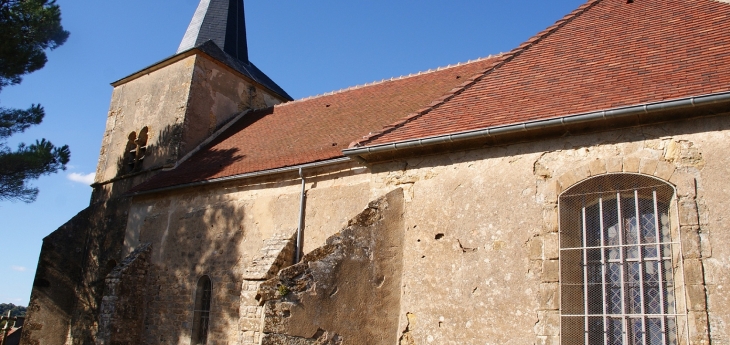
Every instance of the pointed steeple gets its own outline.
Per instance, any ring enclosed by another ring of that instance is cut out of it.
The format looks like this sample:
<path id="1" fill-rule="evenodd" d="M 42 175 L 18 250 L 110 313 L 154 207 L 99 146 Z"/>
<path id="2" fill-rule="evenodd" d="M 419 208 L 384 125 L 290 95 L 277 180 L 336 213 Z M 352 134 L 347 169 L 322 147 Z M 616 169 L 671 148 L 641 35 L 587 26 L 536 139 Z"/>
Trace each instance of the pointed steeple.
<path id="1" fill-rule="evenodd" d="M 201 0 L 179 47 L 177 53 L 182 52 L 201 45 L 207 41 L 211 40 L 226 53 L 244 63 L 248 63 L 248 56 L 244 8 L 244 0 Z"/>

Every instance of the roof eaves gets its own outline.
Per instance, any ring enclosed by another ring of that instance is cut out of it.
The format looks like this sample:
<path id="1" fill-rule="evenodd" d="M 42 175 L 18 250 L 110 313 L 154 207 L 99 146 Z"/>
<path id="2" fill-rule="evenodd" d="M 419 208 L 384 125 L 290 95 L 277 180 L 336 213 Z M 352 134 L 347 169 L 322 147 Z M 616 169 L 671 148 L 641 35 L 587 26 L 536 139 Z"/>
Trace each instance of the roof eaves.
<path id="1" fill-rule="evenodd" d="M 371 132 L 360 140 L 354 142 L 349 145 L 349 148 L 355 148 L 365 146 L 370 142 L 410 122 L 415 120 L 432 111 L 449 101 L 492 73 L 517 57 L 578 17 L 589 10 L 603 0 L 590 0 L 559 20 L 555 23 L 521 44 L 510 52 L 502 54 L 492 66 L 477 74 L 468 79 L 468 81 L 451 90 L 445 95 L 435 100 L 426 107 L 408 115 L 402 120 L 384 127 L 382 131 Z"/>
<path id="2" fill-rule="evenodd" d="M 138 196 L 185 188 L 200 186 L 216 183 L 232 181 L 264 176 L 279 174 L 296 171 L 303 169 L 317 168 L 344 163 L 351 162 L 358 159 L 347 157 L 338 157 L 336 158 L 313 162 L 264 170 L 210 179 L 180 184 L 160 188 L 146 189 L 141 189 L 127 194 L 130 196 Z"/>
<path id="3" fill-rule="evenodd" d="M 358 160 L 364 155 L 428 146 L 480 138 L 486 138 L 513 133 L 567 126 L 589 122 L 634 117 L 645 114 L 666 112 L 720 104 L 724 106 L 730 103 L 730 92 L 716 93 L 635 105 L 576 114 L 572 114 L 563 116 L 496 126 L 461 132 L 404 140 L 396 142 L 359 147 L 351 147 L 342 151 L 345 156 Z"/>

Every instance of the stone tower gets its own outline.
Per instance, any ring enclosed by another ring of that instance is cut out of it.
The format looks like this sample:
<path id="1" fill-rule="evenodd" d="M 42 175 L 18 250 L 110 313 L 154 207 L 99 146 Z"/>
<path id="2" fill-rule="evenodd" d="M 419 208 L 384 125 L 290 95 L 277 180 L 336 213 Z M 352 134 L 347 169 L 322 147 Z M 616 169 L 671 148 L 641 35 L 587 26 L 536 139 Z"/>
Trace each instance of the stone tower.
<path id="1" fill-rule="evenodd" d="M 111 84 L 114 88 L 95 179 L 92 202 L 105 200 L 122 194 L 160 170 L 171 168 L 235 116 L 250 109 L 260 109 L 291 100 L 287 93 L 248 60 L 248 53 L 243 0 L 201 0 L 176 54 Z"/>
<path id="2" fill-rule="evenodd" d="M 250 109 L 260 109 L 291 100 L 289 95 L 248 60 L 243 5 L 243 0 L 201 0 L 178 51 L 174 55 L 115 82 L 98 164 L 91 205 L 44 239 L 29 306 L 32 310 L 26 322 L 22 343 L 43 345 L 95 343 L 105 278 L 127 254 L 123 252 L 130 204 L 129 190 L 157 173 L 174 167 L 225 125 Z"/>

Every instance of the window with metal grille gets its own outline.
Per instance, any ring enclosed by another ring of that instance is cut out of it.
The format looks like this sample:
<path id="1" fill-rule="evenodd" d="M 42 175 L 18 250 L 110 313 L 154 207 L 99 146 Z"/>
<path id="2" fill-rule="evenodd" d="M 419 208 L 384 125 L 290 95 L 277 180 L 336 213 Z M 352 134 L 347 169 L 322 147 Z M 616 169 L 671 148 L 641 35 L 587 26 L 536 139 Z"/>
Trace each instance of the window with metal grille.
<path id="1" fill-rule="evenodd" d="M 589 179 L 565 191 L 559 198 L 560 221 L 561 315 L 561 344 L 660 345 L 684 344 L 686 335 L 686 310 L 683 306 L 681 258 L 678 230 L 672 220 L 672 208 L 675 192 L 673 187 L 653 177 L 635 174 L 609 174 Z"/>
<path id="2" fill-rule="evenodd" d="M 207 344 L 207 340 L 210 322 L 210 308 L 212 296 L 212 282 L 208 276 L 203 276 L 198 281 L 196 293 L 194 314 L 194 318 L 191 343 L 195 345 L 203 345 Z"/>

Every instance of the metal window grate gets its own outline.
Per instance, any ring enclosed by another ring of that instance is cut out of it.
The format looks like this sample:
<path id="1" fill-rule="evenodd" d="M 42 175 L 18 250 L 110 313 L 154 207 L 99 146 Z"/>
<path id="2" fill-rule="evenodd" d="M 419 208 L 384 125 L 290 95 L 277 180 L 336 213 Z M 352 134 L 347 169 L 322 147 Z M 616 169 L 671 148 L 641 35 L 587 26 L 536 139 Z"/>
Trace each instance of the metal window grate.
<path id="1" fill-rule="evenodd" d="M 670 216 L 674 190 L 670 185 L 651 177 L 633 174 L 611 174 L 593 178 L 567 190 L 560 198 L 561 286 L 561 336 L 563 344 L 590 344 L 671 345 L 684 344 L 682 337 L 685 333 L 686 311 L 678 306 L 681 283 L 681 257 L 678 230 L 672 227 Z"/>

